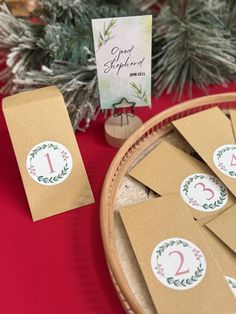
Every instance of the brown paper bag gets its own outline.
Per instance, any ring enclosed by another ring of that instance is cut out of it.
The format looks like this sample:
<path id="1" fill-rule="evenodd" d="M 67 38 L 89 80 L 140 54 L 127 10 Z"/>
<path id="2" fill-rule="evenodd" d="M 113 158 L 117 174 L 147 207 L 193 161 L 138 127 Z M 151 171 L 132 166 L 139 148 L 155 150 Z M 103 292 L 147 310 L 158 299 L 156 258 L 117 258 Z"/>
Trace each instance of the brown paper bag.
<path id="1" fill-rule="evenodd" d="M 57 88 L 52 86 L 11 96 L 3 99 L 3 109 L 18 164 L 28 200 L 33 220 L 37 220 L 95 202 L 93 196 L 80 153 L 71 125 L 62 95 Z"/>
<path id="2" fill-rule="evenodd" d="M 207 225 L 206 226 L 218 237 L 236 254 L 236 204 L 205 224 Z M 235 267 L 236 269 L 236 264 Z"/>
<path id="3" fill-rule="evenodd" d="M 205 219 L 198 220 L 197 223 L 206 241 L 208 242 L 209 246 L 213 253 L 218 263 L 221 268 L 226 280 L 227 280 L 228 284 L 234 295 L 236 298 L 236 253 L 228 247 L 220 237 L 212 232 L 208 226 L 209 218 L 203 218 Z M 223 229 L 223 224 L 222 227 Z"/>
<path id="4" fill-rule="evenodd" d="M 196 219 L 200 219 L 204 217 L 213 217 L 231 206 L 235 203 L 235 199 L 231 193 L 227 189 L 222 182 L 218 179 L 207 165 L 192 157 L 176 147 L 165 141 L 163 141 L 133 168 L 128 174 L 141 182 L 162 196 L 171 193 L 179 192 L 182 197 L 183 201 L 187 203 L 191 209 L 193 215 Z"/>
<path id="5" fill-rule="evenodd" d="M 214 172 L 236 197 L 236 149 L 235 140 L 232 128 L 231 122 L 218 107 L 216 107 L 197 113 L 175 121 L 172 123 Z"/>
<path id="6" fill-rule="evenodd" d="M 158 314 L 178 314 L 186 313 L 197 314 L 201 313 L 214 314 L 232 314 L 236 312 L 236 300 L 229 288 L 225 279 L 218 266 L 214 257 L 200 231 L 193 219 L 188 206 L 180 200 L 180 196 L 177 193 L 120 209 L 120 214 L 138 262 L 142 272 Z"/>

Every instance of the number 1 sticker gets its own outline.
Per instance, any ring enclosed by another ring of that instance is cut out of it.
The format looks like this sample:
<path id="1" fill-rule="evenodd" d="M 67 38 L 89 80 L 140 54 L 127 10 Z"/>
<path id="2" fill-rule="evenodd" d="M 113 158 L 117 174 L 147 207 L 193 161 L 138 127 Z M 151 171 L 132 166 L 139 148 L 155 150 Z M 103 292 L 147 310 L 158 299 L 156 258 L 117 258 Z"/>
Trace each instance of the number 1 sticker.
<path id="1" fill-rule="evenodd" d="M 221 181 L 217 178 L 211 175 L 200 173 L 196 173 L 198 174 L 193 174 L 184 179 L 181 185 L 180 189 L 180 193 L 184 201 L 190 206 L 195 209 L 200 211 L 211 212 L 216 211 L 224 207 L 228 200 L 228 193 L 227 189 Z"/>
<path id="2" fill-rule="evenodd" d="M 151 260 L 151 265 L 153 272 L 155 276 L 161 283 L 170 288 L 178 290 L 185 290 L 190 289 L 194 287 L 200 283 L 204 277 L 206 272 L 206 261 L 203 252 L 194 244 L 188 240 L 180 238 L 171 238 L 163 241 L 157 245 L 154 249 L 152 253 Z"/>
<path id="3" fill-rule="evenodd" d="M 28 154 L 26 162 L 26 167 L 29 174 L 33 180 L 40 184 L 45 185 L 53 185 L 58 184 L 64 181 L 69 175 L 72 169 L 73 162 L 72 157 L 68 149 L 63 145 L 59 143 L 52 141 L 46 141 L 34 146 Z"/>

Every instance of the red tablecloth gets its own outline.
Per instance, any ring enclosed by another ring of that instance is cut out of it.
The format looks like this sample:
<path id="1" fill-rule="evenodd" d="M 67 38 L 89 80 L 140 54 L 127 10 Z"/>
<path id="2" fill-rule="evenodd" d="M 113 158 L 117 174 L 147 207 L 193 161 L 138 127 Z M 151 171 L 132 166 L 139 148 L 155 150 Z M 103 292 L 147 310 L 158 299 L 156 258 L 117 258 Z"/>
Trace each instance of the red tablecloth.
<path id="1" fill-rule="evenodd" d="M 112 313 L 116 314 L 124 312 L 113 287 L 108 273 L 100 234 L 99 215 L 99 200 L 103 181 L 110 163 L 117 150 L 106 144 L 103 131 L 104 117 L 100 116 L 87 132 L 76 134 L 77 139 L 96 201 L 94 205 L 84 207 L 33 223 L 31 217 L 21 179 L 5 122 L 1 110 L 0 117 L 1 181 L 0 235 L 1 242 L 0 251 L 0 313 L 7 314 L 76 314 L 81 313 L 86 314 L 95 313 L 108 314 Z M 143 108 L 136 111 L 144 121 L 167 107 L 173 105 L 171 96 L 165 96 L 153 101 L 152 109 Z M 209 93 L 236 91 L 236 84 L 230 84 L 228 90 L 220 87 L 211 87 Z M 202 94 L 195 89 L 192 96 L 196 97 Z"/>

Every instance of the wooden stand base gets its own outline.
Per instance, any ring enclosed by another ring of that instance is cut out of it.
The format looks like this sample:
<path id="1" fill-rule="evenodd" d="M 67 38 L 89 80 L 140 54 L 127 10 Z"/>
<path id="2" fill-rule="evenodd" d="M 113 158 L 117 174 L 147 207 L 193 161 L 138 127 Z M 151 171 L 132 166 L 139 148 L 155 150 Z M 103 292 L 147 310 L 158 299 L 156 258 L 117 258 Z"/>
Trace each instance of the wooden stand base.
<path id="1" fill-rule="evenodd" d="M 122 113 L 121 115 L 117 116 L 112 116 L 107 119 L 104 126 L 105 130 L 105 136 L 107 143 L 116 148 L 119 148 L 131 134 L 133 134 L 143 123 L 141 119 L 135 115 L 131 116 L 129 115 L 127 118 L 126 114 Z"/>

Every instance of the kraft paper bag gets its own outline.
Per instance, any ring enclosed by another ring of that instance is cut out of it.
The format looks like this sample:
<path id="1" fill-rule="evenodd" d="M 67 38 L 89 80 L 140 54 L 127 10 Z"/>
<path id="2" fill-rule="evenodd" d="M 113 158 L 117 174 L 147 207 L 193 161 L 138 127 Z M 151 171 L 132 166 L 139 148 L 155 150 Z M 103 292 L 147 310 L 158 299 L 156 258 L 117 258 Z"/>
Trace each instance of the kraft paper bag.
<path id="1" fill-rule="evenodd" d="M 236 204 L 205 224 L 207 225 L 206 226 L 218 237 L 235 253 L 236 253 Z"/>
<path id="2" fill-rule="evenodd" d="M 73 209 L 94 202 L 93 196 L 84 166 L 80 153 L 72 128 L 62 95 L 56 87 L 52 86 L 27 92 L 23 92 L 3 99 L 3 109 L 9 132 L 21 175 L 31 212 L 34 221 Z"/>
<path id="3" fill-rule="evenodd" d="M 235 297 L 236 297 L 236 253 L 229 248 L 218 236 L 219 235 L 214 234 L 208 227 L 209 218 L 203 218 L 205 219 L 198 220 L 197 223 L 204 237 L 213 253 L 215 257 L 217 262 L 221 268 L 222 272 L 224 275 L 227 282 Z"/>
<path id="4" fill-rule="evenodd" d="M 236 142 L 236 109 L 233 109 L 233 108 L 229 110 L 230 116 L 231 121 L 233 129 L 235 140 Z"/>
<path id="5" fill-rule="evenodd" d="M 230 120 L 218 107 L 214 107 L 172 122 L 176 128 L 195 150 L 199 154 L 212 170 L 221 180 L 236 197 L 236 148 L 234 134 L 232 129 L 232 125 Z"/>
<path id="6" fill-rule="evenodd" d="M 171 193 L 179 192 L 184 202 L 190 206 L 193 215 L 197 220 L 206 217 L 213 217 L 231 206 L 236 202 L 234 197 L 225 186 L 215 175 L 207 165 L 194 158 L 166 141 L 163 141 L 155 148 L 132 169 L 129 173 L 130 175 L 150 188 L 162 196 Z"/>
<path id="7" fill-rule="evenodd" d="M 120 209 L 120 214 L 135 254 L 158 314 L 178 314 L 186 313 L 197 314 L 201 313 L 214 314 L 232 314 L 236 312 L 236 301 L 208 245 L 195 222 L 187 205 L 183 203 L 178 194 L 173 194 Z"/>

